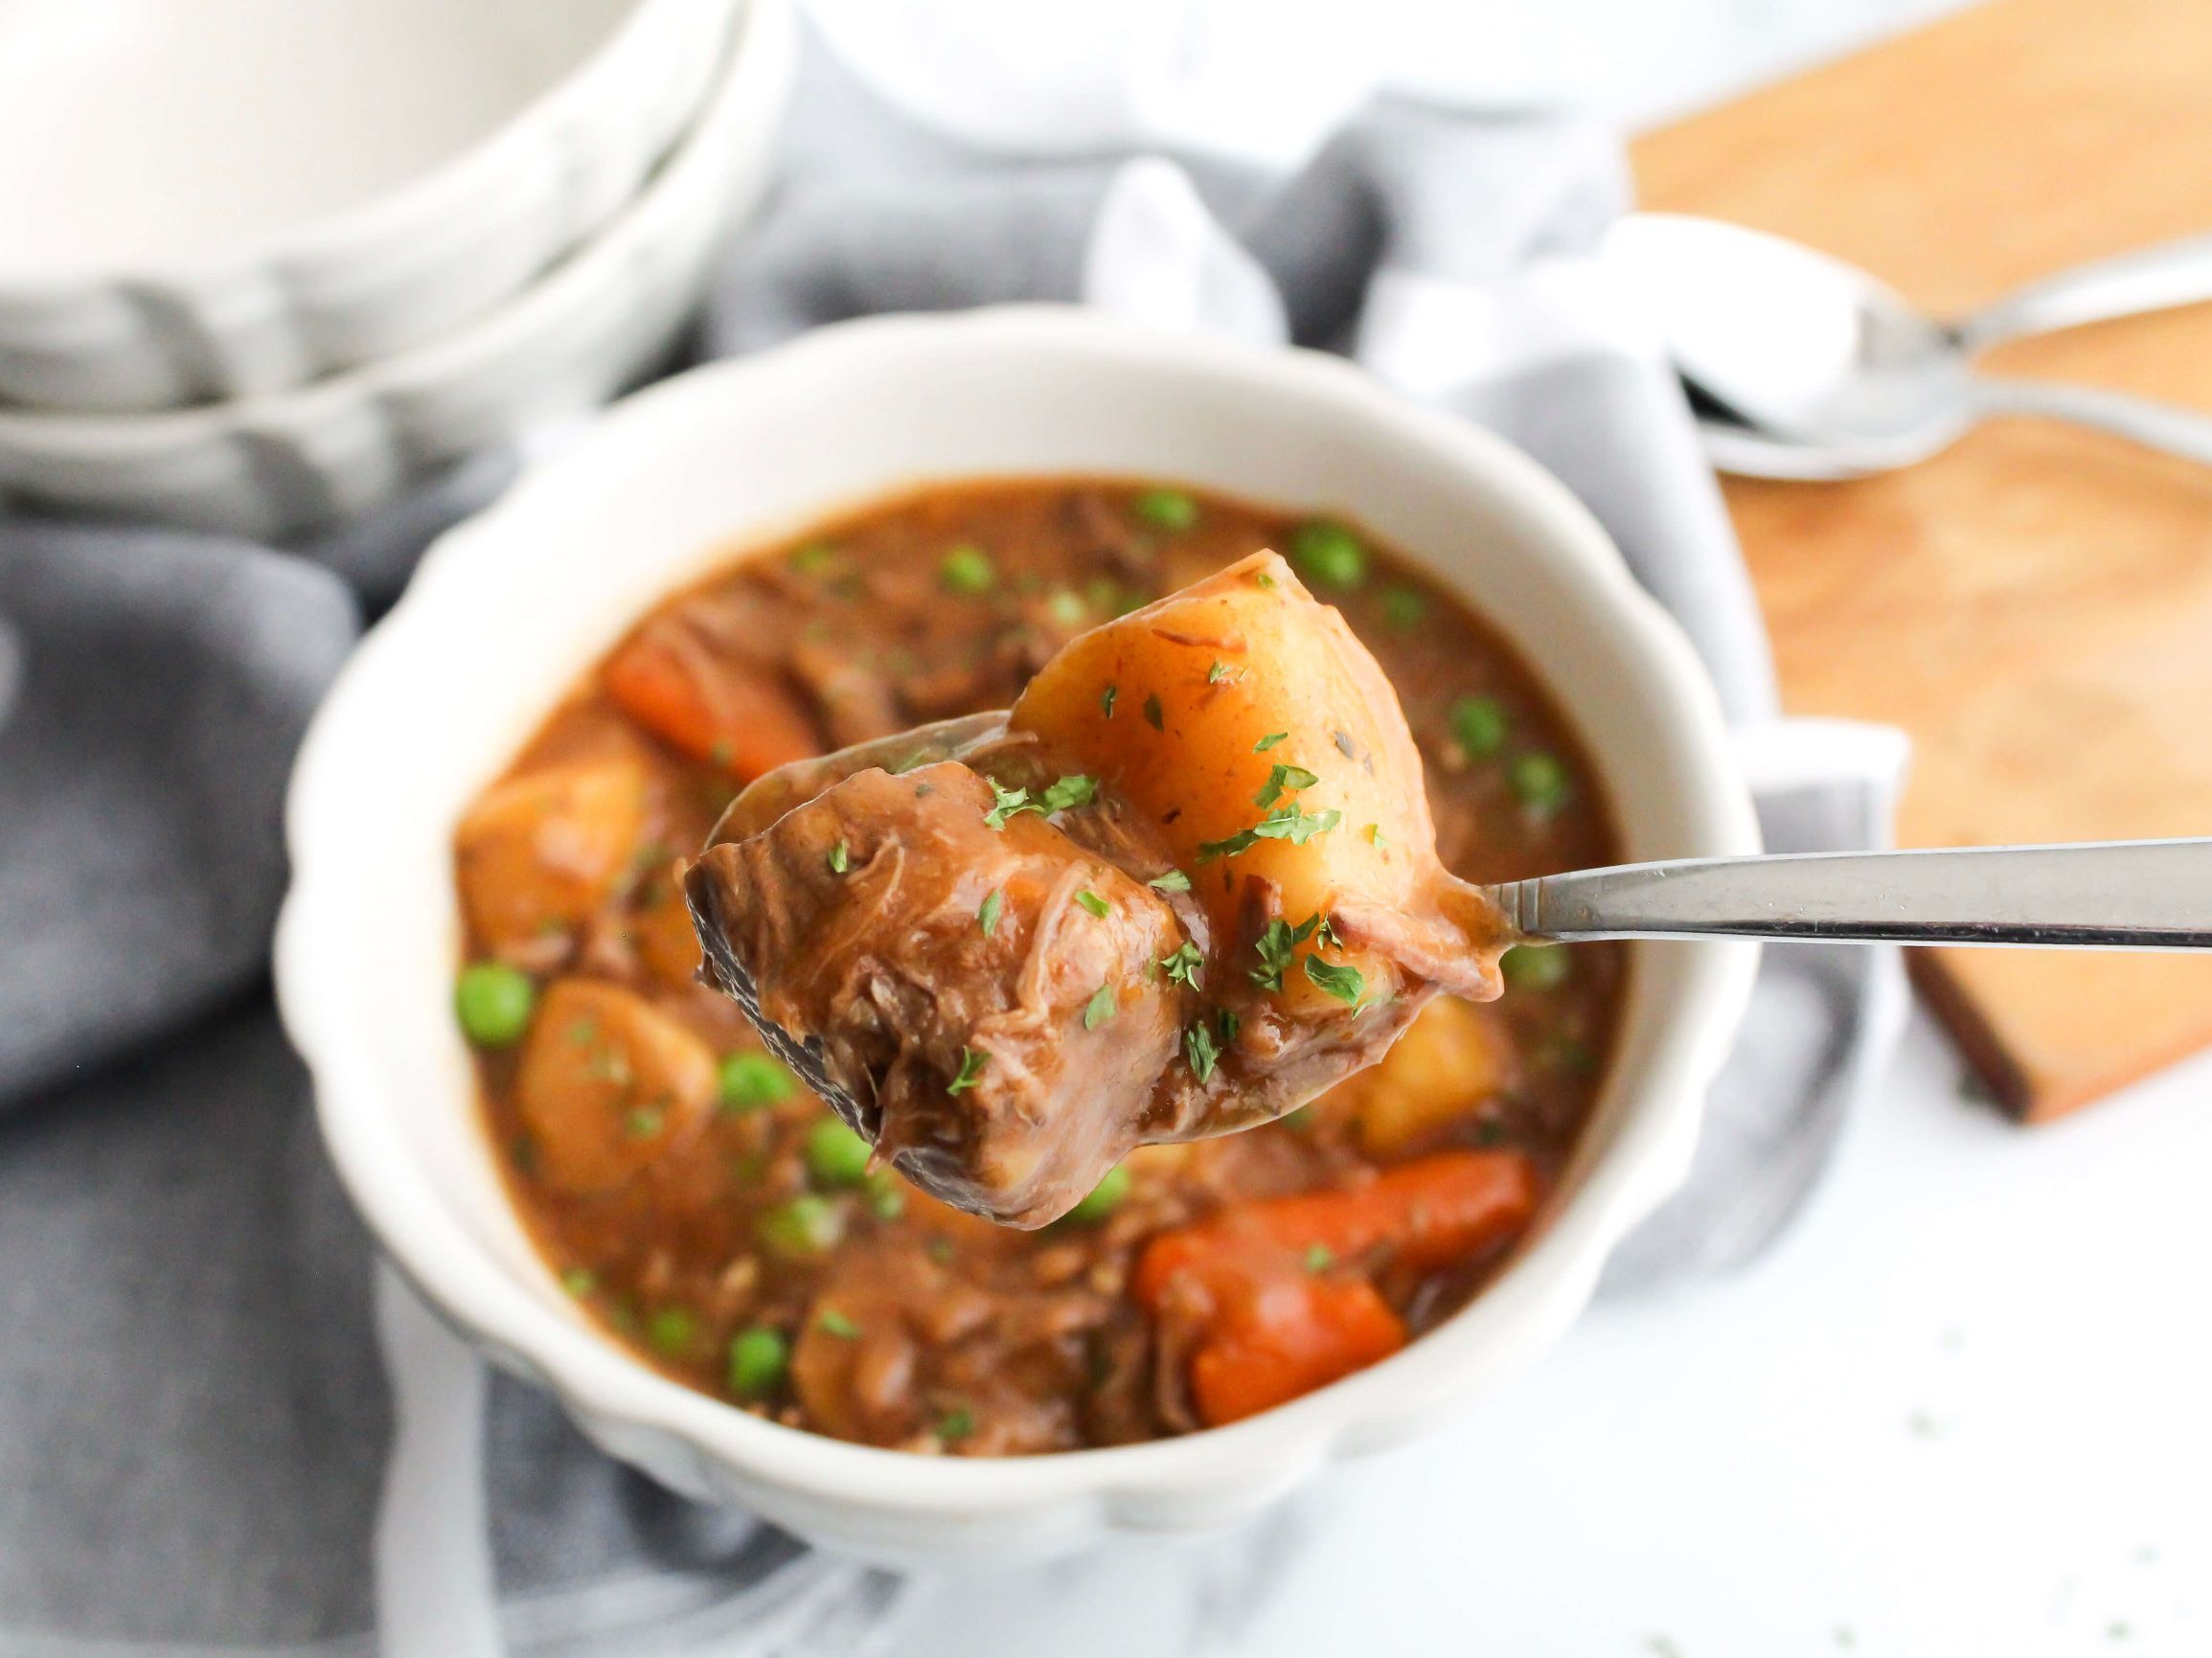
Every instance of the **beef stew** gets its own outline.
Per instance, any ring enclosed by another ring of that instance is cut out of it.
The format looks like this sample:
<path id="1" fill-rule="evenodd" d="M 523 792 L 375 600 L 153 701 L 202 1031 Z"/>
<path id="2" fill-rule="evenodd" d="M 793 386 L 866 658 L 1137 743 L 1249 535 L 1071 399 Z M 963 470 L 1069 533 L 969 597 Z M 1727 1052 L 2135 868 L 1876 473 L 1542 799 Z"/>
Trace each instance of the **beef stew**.
<path id="1" fill-rule="evenodd" d="M 454 854 L 466 942 L 456 1007 L 477 1057 L 486 1116 L 516 1208 L 561 1282 L 619 1342 L 676 1378 L 787 1425 L 927 1454 L 1018 1454 L 1128 1442 L 1235 1420 L 1384 1357 L 1466 1304 L 1533 1221 L 1596 1097 L 1618 1011 L 1626 956 L 1616 945 L 1507 951 L 1500 1001 L 1430 1000 L 1384 1058 L 1281 1120 L 1231 1136 L 1130 1151 L 1064 1217 L 1038 1232 L 1013 1232 L 942 1203 L 901 1178 L 764 1049 L 735 1004 L 696 981 L 701 958 L 676 876 L 741 788 L 775 766 L 940 719 L 1010 707 L 1067 642 L 1098 624 L 1273 547 L 1373 651 L 1397 693 L 1424 765 L 1439 857 L 1457 875 L 1484 883 L 1612 860 L 1614 843 L 1598 781 L 1527 669 L 1456 600 L 1354 528 L 1182 490 L 1111 481 L 948 484 L 888 502 L 740 562 L 655 608 L 584 681 L 459 825 Z M 1088 971 L 1160 960 L 1173 940 L 1143 890 L 1114 893 L 1129 928 Z M 818 825 L 804 852 L 829 864 L 844 835 Z"/>

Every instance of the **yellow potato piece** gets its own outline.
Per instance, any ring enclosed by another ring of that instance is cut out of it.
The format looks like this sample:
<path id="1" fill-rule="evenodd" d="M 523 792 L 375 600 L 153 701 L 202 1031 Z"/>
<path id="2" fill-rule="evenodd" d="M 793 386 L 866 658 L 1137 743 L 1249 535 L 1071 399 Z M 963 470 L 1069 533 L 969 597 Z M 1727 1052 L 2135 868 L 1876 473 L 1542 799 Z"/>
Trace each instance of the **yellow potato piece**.
<path id="1" fill-rule="evenodd" d="M 1156 822 L 1220 932 L 1235 937 L 1253 877 L 1272 883 L 1289 921 L 1357 906 L 1381 916 L 1421 909 L 1434 876 L 1434 836 L 1418 753 L 1382 670 L 1335 611 L 1312 599 L 1280 556 L 1262 552 L 1185 590 L 1073 640 L 1033 680 L 1011 713 L 1010 729 L 1030 731 L 1090 765 L 1106 783 Z M 1359 967 L 1375 992 L 1396 988 L 1395 969 L 1374 950 L 1352 949 L 1331 957 Z M 1252 838 L 1250 831 L 1288 811 L 1308 838 Z M 1300 975 L 1285 982 L 1287 1007 L 1312 1005 L 1323 993 Z"/>
<path id="2" fill-rule="evenodd" d="M 713 1108 L 718 1077 L 716 1056 L 703 1041 L 642 997 L 609 983 L 568 977 L 551 987 L 532 1028 L 516 1079 L 515 1099 L 541 1173 L 549 1185 L 571 1192 L 617 1186 L 693 1136 Z"/>
<path id="3" fill-rule="evenodd" d="M 604 901 L 633 857 L 647 819 L 647 784 L 645 769 L 633 756 L 616 754 L 526 773 L 494 785 L 470 809 L 456 832 L 457 881 L 469 921 L 494 951 L 526 944 L 546 932 L 576 928 Z"/>
<path id="4" fill-rule="evenodd" d="M 1325 1098 L 1325 1109 L 1350 1111 L 1364 1151 L 1389 1158 L 1411 1150 L 1496 1094 L 1509 1081 L 1510 1047 L 1492 1011 L 1456 998 L 1440 997 L 1425 1008 L 1378 1065 L 1348 1079 Z"/>

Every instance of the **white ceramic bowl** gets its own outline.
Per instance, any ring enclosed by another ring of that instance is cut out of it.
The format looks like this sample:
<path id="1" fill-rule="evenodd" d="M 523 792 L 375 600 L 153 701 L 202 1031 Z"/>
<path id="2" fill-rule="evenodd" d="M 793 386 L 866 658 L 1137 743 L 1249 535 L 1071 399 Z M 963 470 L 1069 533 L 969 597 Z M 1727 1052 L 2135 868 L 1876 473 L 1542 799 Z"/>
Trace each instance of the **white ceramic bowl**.
<path id="1" fill-rule="evenodd" d="M 167 408 L 282 390 L 422 345 L 487 311 L 613 217 L 690 123 L 708 93 L 733 0 L 11 0 L 0 7 L 0 147 L 16 159 L 0 183 L 0 400 L 53 410 L 111 413 Z"/>
<path id="2" fill-rule="evenodd" d="M 157 414 L 97 417 L 0 410 L 0 498 L 269 539 L 290 536 L 385 502 L 435 465 L 520 436 L 535 425 L 599 402 L 666 353 L 696 303 L 724 233 L 748 215 L 764 194 L 795 62 L 796 27 L 788 0 L 746 0 L 700 120 L 640 195 L 594 238 L 531 286 L 451 336 L 300 390 Z"/>
<path id="3" fill-rule="evenodd" d="M 1633 858 L 1752 852 L 1757 832 L 1708 682 L 1680 633 L 1638 587 L 1601 531 L 1563 488 L 1515 449 L 1461 422 L 1401 401 L 1339 360 L 1142 333 L 1077 311 L 1025 308 L 845 324 L 757 358 L 699 370 L 644 392 L 434 549 L 405 598 L 353 658 L 313 725 L 293 780 L 287 827 L 295 878 L 279 931 L 276 971 L 285 1019 L 314 1075 L 322 1124 L 343 1180 L 391 1255 L 434 1305 L 499 1360 L 553 1388 L 593 1440 L 683 1491 L 735 1499 L 817 1540 L 890 1560 L 1001 1558 L 1067 1550 L 1115 1529 L 1184 1530 L 1243 1513 L 1296 1485 L 1325 1460 L 1401 1440 L 1532 1360 L 1575 1319 L 1611 1245 L 1679 1182 L 1692 1153 L 1705 1086 L 1728 1045 L 1748 991 L 1757 947 L 1722 943 L 1636 946 L 1619 1054 L 1593 1122 L 1549 1215 L 1498 1280 L 1465 1311 L 1384 1364 L 1229 1428 L 1130 1447 L 998 1461 L 918 1457 L 849 1444 L 770 1424 L 662 1378 L 598 1335 L 540 1261 L 505 1198 L 477 1118 L 469 1060 L 449 1011 L 457 936 L 448 842 L 456 818 L 587 665 L 655 601 L 740 549 L 915 481 L 976 475 L 1122 474 L 1177 479 L 1264 501 L 1349 512 L 1474 602 L 1526 651 L 1591 749 Z"/>

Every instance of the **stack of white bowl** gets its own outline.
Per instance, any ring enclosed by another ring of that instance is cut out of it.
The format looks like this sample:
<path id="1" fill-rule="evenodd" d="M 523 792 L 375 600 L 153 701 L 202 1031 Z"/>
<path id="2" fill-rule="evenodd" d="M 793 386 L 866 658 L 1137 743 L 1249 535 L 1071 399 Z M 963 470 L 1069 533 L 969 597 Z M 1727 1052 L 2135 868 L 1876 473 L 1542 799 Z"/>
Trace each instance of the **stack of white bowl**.
<path id="1" fill-rule="evenodd" d="M 716 252 L 763 196 L 796 53 L 789 0 L 7 0 L 0 15 L 0 507 L 95 514 L 285 539 L 377 505 L 439 466 L 604 399 L 665 357 L 704 288 Z"/>

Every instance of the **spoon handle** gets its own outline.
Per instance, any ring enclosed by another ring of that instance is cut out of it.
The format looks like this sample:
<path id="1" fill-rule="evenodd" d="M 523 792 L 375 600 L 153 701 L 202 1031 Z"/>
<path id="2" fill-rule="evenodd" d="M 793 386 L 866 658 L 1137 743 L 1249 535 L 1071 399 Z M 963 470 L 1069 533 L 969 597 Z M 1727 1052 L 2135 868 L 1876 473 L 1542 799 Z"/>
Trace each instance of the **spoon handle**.
<path id="1" fill-rule="evenodd" d="M 1488 895 L 1522 936 L 1549 940 L 1723 936 L 1963 944 L 2212 949 L 2212 838 L 1998 848 L 1782 855 L 1659 862 L 1567 873 L 1489 888 Z"/>
<path id="2" fill-rule="evenodd" d="M 1976 352 L 2004 340 L 2212 300 L 2212 237 L 2198 235 L 2079 266 L 2043 278 L 2002 298 L 1954 326 L 1954 333 L 1969 352 Z"/>
<path id="3" fill-rule="evenodd" d="M 2212 465 L 2212 416 L 2146 399 L 2089 387 L 1989 376 L 1973 381 L 1976 405 L 1980 414 L 2027 416 L 2061 420 L 2115 434 L 2143 445 L 2201 464 Z"/>

